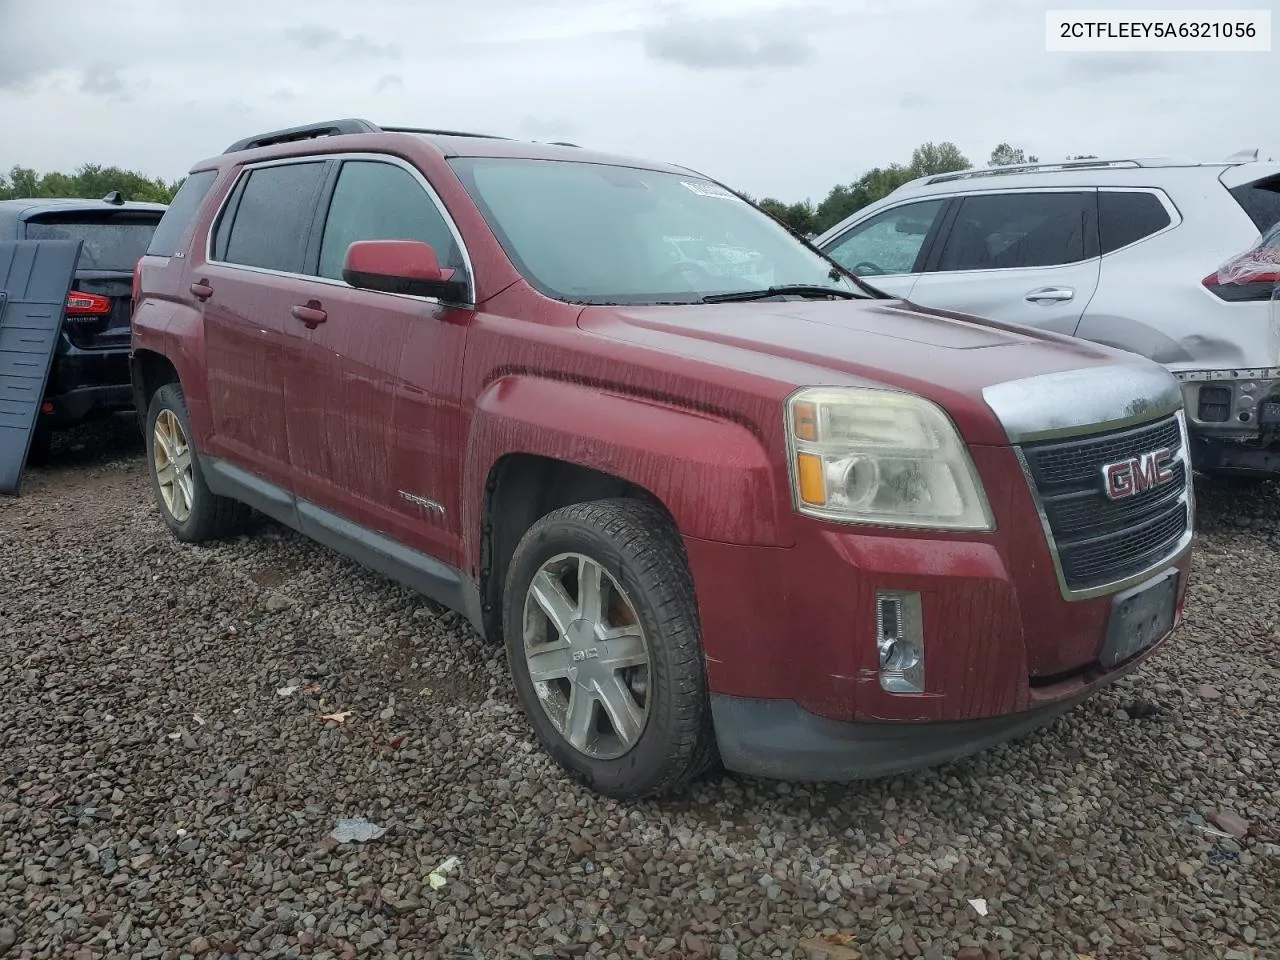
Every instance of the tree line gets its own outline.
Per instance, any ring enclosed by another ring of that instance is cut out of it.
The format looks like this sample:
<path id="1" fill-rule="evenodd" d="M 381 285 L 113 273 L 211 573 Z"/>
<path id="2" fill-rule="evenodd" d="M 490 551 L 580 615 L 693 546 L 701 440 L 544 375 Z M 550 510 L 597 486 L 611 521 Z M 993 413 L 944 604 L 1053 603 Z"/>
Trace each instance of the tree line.
<path id="1" fill-rule="evenodd" d="M 837 184 L 817 206 L 809 200 L 788 203 L 769 197 L 756 201 L 760 207 L 801 235 L 817 234 L 830 228 L 863 207 L 882 198 L 904 184 L 919 177 L 967 169 L 974 166 L 953 142 L 945 141 L 940 143 L 927 142 L 915 149 L 909 162 L 873 168 L 848 184 Z M 0 173 L 0 199 L 70 197 L 99 198 L 116 189 L 128 201 L 170 202 L 182 181 L 169 182 L 117 167 L 85 164 L 71 174 L 52 172 L 41 175 L 32 169 L 15 166 L 6 174 Z M 993 167 L 1038 162 L 1038 158 L 1008 143 L 1001 143 L 990 154 L 987 165 Z M 1095 159 L 1094 155 L 1068 155 L 1067 160 Z"/>
<path id="2" fill-rule="evenodd" d="M 0 200 L 15 199 L 70 197 L 76 198 L 99 199 L 117 190 L 126 201 L 169 203 L 182 181 L 167 182 L 161 178 L 150 178 L 140 173 L 113 166 L 106 167 L 95 164 L 85 164 L 71 174 L 56 172 L 41 174 L 32 169 L 14 165 L 7 174 L 0 172 Z"/>

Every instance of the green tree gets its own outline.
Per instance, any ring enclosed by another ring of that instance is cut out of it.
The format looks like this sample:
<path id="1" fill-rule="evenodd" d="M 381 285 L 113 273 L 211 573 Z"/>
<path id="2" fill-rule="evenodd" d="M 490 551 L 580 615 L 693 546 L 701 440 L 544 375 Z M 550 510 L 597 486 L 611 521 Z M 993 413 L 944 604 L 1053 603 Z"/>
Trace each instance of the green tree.
<path id="1" fill-rule="evenodd" d="M 1000 143 L 991 153 L 988 165 L 994 167 L 1039 162 L 1039 158 L 1033 155 L 1028 157 L 1022 148 L 1016 148 L 1007 143 Z"/>
<path id="2" fill-rule="evenodd" d="M 75 197 L 98 199 L 117 189 L 125 200 L 169 203 L 181 182 L 167 183 L 162 178 L 149 178 L 139 172 L 87 163 L 71 174 L 52 172 L 41 175 L 29 168 L 14 166 L 7 176 L 0 173 L 0 199 Z"/>

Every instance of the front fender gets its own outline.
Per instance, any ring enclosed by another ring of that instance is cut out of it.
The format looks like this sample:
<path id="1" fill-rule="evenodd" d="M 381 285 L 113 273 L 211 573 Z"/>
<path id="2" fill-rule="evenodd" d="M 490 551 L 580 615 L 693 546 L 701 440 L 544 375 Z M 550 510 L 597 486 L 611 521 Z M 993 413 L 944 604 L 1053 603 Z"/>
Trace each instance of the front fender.
<path id="1" fill-rule="evenodd" d="M 684 536 L 743 545 L 783 545 L 778 505 L 789 502 L 777 485 L 787 483 L 784 467 L 774 467 L 756 434 L 741 423 L 701 412 L 572 382 L 512 374 L 492 382 L 478 398 L 467 447 L 463 489 L 476 493 L 463 499 L 464 529 L 479 529 L 486 480 L 493 465 L 507 454 L 529 454 L 560 460 L 618 477 L 649 491 L 665 505 Z"/>

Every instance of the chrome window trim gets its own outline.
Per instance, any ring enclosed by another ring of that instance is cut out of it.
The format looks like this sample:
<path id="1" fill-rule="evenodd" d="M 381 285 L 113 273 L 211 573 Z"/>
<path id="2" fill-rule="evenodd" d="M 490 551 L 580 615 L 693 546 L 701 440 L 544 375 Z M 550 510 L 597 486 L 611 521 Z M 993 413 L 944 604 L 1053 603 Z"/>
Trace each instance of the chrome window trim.
<path id="1" fill-rule="evenodd" d="M 307 274 L 276 270 L 214 259 L 212 243 L 220 222 L 241 181 L 256 169 L 295 164 L 350 160 L 380 162 L 399 167 L 409 173 L 425 191 L 442 217 L 462 255 L 467 283 L 467 294 L 465 302 L 459 304 L 445 303 L 438 298 L 370 290 L 365 292 L 420 302 L 450 306 L 475 307 L 476 293 L 473 263 L 468 249 L 454 220 L 433 187 L 416 167 L 401 158 L 389 154 L 362 152 L 341 153 L 278 158 L 244 165 L 222 199 L 205 235 L 205 262 L 210 265 L 269 276 L 275 276 L 325 284 L 350 290 L 361 289 L 353 287 L 344 281 Z"/>
<path id="2" fill-rule="evenodd" d="M 1183 492 L 1178 501 L 1187 510 L 1187 529 L 1172 550 L 1159 560 L 1137 573 L 1115 581 L 1089 588 L 1071 589 L 1066 582 L 1055 537 L 1028 462 L 1020 444 L 1013 448 L 1036 509 L 1054 567 L 1061 595 L 1067 602 L 1077 602 L 1117 593 L 1148 580 L 1170 566 L 1188 549 L 1195 535 L 1195 508 L 1193 479 L 1186 419 L 1183 410 L 1178 409 L 1175 414 L 1178 421 L 1181 444 L 1179 461 L 1183 463 L 1185 483 Z M 1160 417 L 1148 421 L 1154 424 L 1166 418 Z"/>
<path id="3" fill-rule="evenodd" d="M 1180 226 L 1184 220 L 1178 207 L 1163 189 L 1151 187 L 1123 187 L 1110 186 L 1097 188 L 1099 193 L 1145 193 L 1155 195 L 1170 217 L 1170 224 L 1156 232 L 1100 255 L 1104 259 L 1129 250 L 1138 245 L 1162 236 Z M 1099 240 L 1100 238 L 1100 208 L 1099 210 Z"/>

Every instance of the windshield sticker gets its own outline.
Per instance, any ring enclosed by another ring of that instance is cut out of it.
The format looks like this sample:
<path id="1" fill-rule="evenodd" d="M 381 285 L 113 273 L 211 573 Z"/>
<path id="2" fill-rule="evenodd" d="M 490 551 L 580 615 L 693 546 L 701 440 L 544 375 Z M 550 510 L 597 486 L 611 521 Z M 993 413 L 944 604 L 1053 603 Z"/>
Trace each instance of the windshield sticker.
<path id="1" fill-rule="evenodd" d="M 740 199 L 729 191 L 708 181 L 686 181 L 680 180 L 681 184 L 690 191 L 700 196 L 735 200 Z"/>

